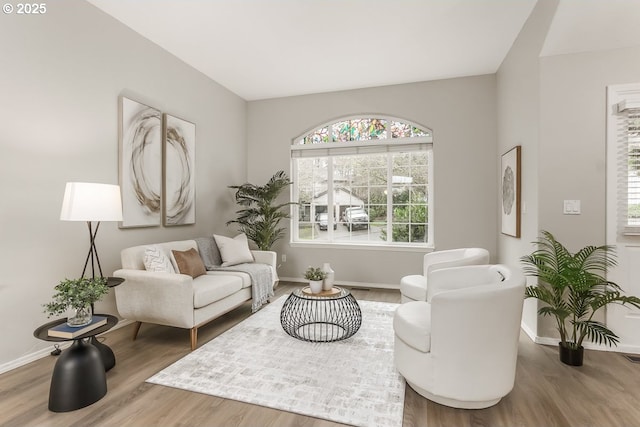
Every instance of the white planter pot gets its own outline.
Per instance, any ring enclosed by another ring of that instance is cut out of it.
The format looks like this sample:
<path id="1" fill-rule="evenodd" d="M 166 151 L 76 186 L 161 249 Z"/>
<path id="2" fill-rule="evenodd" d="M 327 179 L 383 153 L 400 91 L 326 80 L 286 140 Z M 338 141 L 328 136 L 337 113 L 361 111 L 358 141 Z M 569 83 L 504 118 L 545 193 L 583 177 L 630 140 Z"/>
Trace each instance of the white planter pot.
<path id="1" fill-rule="evenodd" d="M 322 290 L 323 282 L 322 280 L 318 281 L 314 281 L 310 280 L 309 282 L 309 286 L 312 293 L 316 294 L 321 292 Z"/>

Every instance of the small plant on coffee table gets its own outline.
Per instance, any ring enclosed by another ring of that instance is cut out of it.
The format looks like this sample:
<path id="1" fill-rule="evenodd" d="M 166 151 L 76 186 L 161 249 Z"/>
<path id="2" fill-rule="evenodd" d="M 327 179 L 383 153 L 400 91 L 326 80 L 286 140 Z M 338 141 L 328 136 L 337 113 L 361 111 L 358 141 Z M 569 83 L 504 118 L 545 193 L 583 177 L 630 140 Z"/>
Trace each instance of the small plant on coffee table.
<path id="1" fill-rule="evenodd" d="M 323 281 L 327 274 L 318 267 L 309 267 L 306 271 L 304 276 L 306 280 L 315 281 Z"/>

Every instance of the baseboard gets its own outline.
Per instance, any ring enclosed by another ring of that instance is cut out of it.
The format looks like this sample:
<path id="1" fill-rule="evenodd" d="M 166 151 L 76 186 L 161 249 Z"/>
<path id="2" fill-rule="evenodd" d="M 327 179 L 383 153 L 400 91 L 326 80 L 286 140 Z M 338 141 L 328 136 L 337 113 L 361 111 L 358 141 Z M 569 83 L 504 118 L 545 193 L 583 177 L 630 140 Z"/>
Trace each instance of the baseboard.
<path id="1" fill-rule="evenodd" d="M 23 356 L 19 358 L 5 363 L 0 366 L 0 374 L 7 372 L 20 367 L 37 360 L 50 355 L 50 353 L 56 348 L 52 345 L 45 348 L 41 349 L 37 351 Z M 59 342 L 60 349 L 66 349 L 70 344 L 70 342 Z"/>
<path id="2" fill-rule="evenodd" d="M 533 342 L 538 342 L 536 341 L 538 337 L 536 335 L 524 322 L 521 322 L 521 328 Z"/>
<path id="3" fill-rule="evenodd" d="M 342 281 L 335 281 L 335 284 L 339 286 L 343 286 L 351 288 L 378 289 L 399 290 L 400 288 L 399 284 L 372 283 L 368 282 Z M 281 277 L 278 279 L 282 282 L 286 282 L 305 283 L 309 281 L 305 279 L 298 277 Z"/>
<path id="4" fill-rule="evenodd" d="M 589 342 L 584 342 L 583 347 L 590 350 L 603 351 L 623 353 L 636 354 L 640 354 L 640 346 L 636 346 L 630 345 L 620 344 L 617 346 L 608 346 L 601 344 L 597 344 Z M 544 337 L 535 336 L 533 339 L 534 342 L 542 345 L 557 346 L 560 340 L 558 338 Z"/>
<path id="5" fill-rule="evenodd" d="M 50 355 L 50 353 L 56 348 L 52 343 L 51 345 L 13 360 L 0 365 L 0 374 L 2 374 L 30 363 Z M 134 322 L 130 320 L 120 320 L 118 324 L 105 333 L 99 335 L 104 335 Z M 72 341 L 56 343 L 62 351 L 71 345 Z"/>

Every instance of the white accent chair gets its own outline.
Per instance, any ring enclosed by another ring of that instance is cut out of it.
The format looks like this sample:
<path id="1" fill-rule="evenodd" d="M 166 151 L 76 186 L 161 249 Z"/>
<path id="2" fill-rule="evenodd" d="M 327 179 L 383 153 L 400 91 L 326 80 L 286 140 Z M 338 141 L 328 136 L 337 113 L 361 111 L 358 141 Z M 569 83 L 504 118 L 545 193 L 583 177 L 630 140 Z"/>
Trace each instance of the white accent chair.
<path id="1" fill-rule="evenodd" d="M 476 265 L 489 264 L 490 260 L 489 252 L 485 249 L 481 248 L 461 248 L 456 249 L 431 252 L 424 255 L 422 275 L 410 275 L 402 277 L 400 284 L 401 298 L 402 303 L 413 301 L 426 301 L 429 274 L 433 271 L 444 268 L 472 265 Z"/>
<path id="2" fill-rule="evenodd" d="M 513 389 L 515 376 L 520 328 L 525 288 L 525 278 L 520 270 L 512 270 L 503 265 L 483 265 L 443 269 L 432 272 L 430 277 L 428 301 L 415 301 L 400 305 L 394 314 L 394 360 L 396 367 L 411 388 L 421 395 L 434 402 L 455 408 L 478 409 L 489 407 L 496 404 Z"/>

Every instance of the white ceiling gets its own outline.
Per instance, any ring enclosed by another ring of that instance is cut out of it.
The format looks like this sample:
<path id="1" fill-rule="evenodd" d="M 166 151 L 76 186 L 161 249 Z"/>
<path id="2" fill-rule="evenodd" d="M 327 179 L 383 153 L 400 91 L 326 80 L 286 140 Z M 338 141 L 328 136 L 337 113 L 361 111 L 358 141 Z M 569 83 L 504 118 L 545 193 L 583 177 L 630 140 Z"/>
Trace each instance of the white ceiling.
<path id="1" fill-rule="evenodd" d="M 243 98 L 252 100 L 492 73 L 496 72 L 538 0 L 87 0 L 93 4 Z M 611 9 L 638 26 L 639 0 L 562 0 L 543 52 L 548 55 L 586 50 L 585 43 L 596 43 L 599 49 L 611 42 L 610 25 L 602 25 Z"/>

